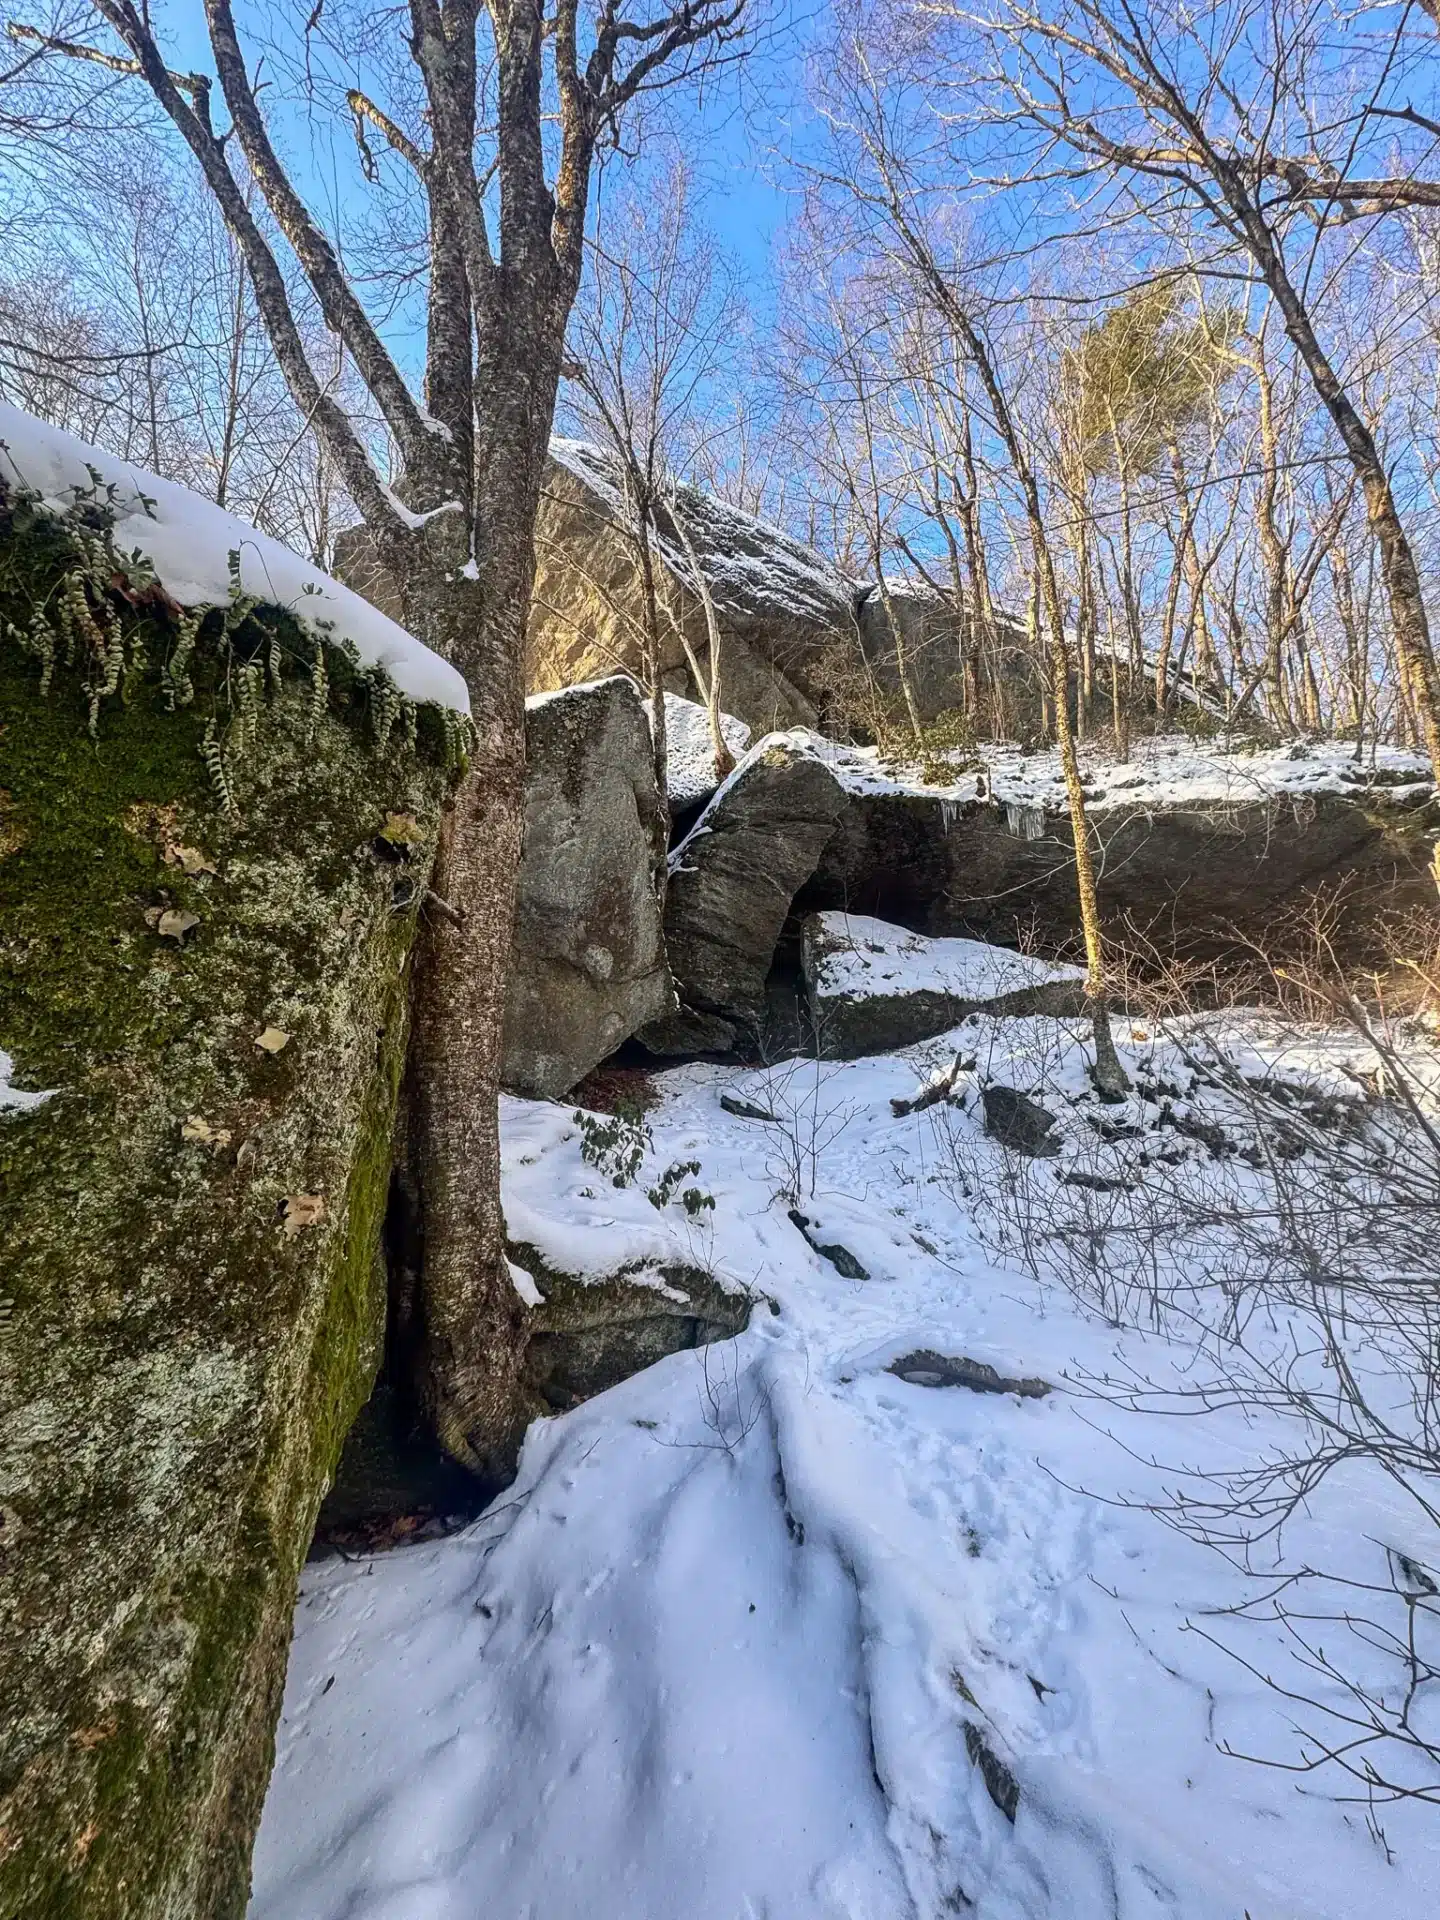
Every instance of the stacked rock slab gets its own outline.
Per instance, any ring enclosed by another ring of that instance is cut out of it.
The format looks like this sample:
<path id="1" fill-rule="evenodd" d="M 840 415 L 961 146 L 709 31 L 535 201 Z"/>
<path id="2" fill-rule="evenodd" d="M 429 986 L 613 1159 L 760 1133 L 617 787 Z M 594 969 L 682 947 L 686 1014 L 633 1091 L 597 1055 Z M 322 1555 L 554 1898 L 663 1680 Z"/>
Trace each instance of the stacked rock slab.
<path id="1" fill-rule="evenodd" d="M 713 799 L 692 832 L 672 856 L 665 912 L 665 931 L 670 963 L 684 1007 L 754 1032 L 764 1022 L 766 982 L 778 942 L 796 892 L 811 875 L 845 805 L 845 794 L 826 766 L 803 747 L 777 735 L 759 745 Z"/>
<path id="2" fill-rule="evenodd" d="M 991 944 L 961 938 L 929 939 L 865 916 L 831 912 L 807 917 L 802 928 L 802 968 L 817 1046 L 823 1057 L 851 1059 L 919 1042 L 955 1027 L 970 1014 L 1072 1016 L 1084 1010 L 1084 972 L 1080 967 L 1054 964 Z"/>
<path id="3" fill-rule="evenodd" d="M 514 1090 L 539 1097 L 562 1094 L 647 1022 L 668 1015 L 676 1004 L 665 957 L 657 874 L 665 843 L 667 815 L 656 785 L 647 715 L 633 681 L 619 676 L 527 701 L 525 830 L 506 1003 L 504 1080 Z"/>
<path id="4" fill-rule="evenodd" d="M 0 1102 L 0 1914 L 35 1920 L 241 1920 L 285 1668 L 297 1574 L 345 1432 L 371 1384 L 385 1324 L 385 1287 L 377 1252 L 406 1029 L 406 969 L 444 797 L 444 774 L 395 738 L 382 752 L 359 720 L 311 716 L 309 690 L 286 679 L 230 777 L 235 814 L 216 805 L 200 752 L 204 723 L 193 708 L 170 712 L 150 681 L 103 709 L 98 745 L 86 737 L 86 701 L 73 676 L 38 699 L 35 668 L 1 644 L 0 1033 L 16 1087 L 53 1091 L 41 1102 Z"/>
<path id="5" fill-rule="evenodd" d="M 1361 767 L 1312 792 L 1246 790 L 1242 755 L 1230 795 L 1192 800 L 1096 784 L 1089 795 L 1101 910 L 1112 940 L 1146 953 L 1228 963 L 1263 949 L 1295 952 L 1318 919 L 1342 964 L 1385 965 L 1387 924 L 1401 914 L 1432 911 L 1435 890 L 1428 870 L 1437 819 L 1435 787 L 1413 774 L 1399 787 Z M 1075 951 L 1080 933 L 1069 821 L 1060 805 L 1012 806 L 981 795 L 931 793 L 878 784 L 848 787 L 845 810 L 796 906 L 805 911 L 846 910 L 878 917 L 937 936 L 966 935 L 1007 944 L 1021 938 L 1049 953 Z"/>

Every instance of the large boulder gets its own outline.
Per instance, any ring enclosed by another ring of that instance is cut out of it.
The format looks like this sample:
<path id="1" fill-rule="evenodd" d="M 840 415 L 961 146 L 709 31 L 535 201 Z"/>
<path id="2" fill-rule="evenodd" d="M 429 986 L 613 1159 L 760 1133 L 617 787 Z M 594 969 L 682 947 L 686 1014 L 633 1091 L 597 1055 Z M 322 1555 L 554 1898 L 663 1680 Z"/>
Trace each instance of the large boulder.
<path id="1" fill-rule="evenodd" d="M 834 566 L 779 530 L 692 488 L 677 495 L 685 532 L 708 586 L 722 633 L 721 677 L 725 707 L 759 732 L 814 723 L 836 661 L 857 655 L 853 588 Z M 563 686 L 620 668 L 641 675 L 644 651 L 643 602 L 633 543 L 625 530 L 626 512 L 620 468 L 612 455 L 592 444 L 554 439 L 537 528 L 537 577 L 529 625 L 529 685 L 538 689 Z M 703 666 L 708 666 L 708 634 L 703 601 L 694 587 L 689 557 L 668 508 L 660 509 L 656 550 L 666 684 L 677 693 L 695 692 L 681 639 L 682 631 Z"/>
<path id="2" fill-rule="evenodd" d="M 669 820 L 656 786 L 648 719 L 635 684 L 617 676 L 527 701 L 525 828 L 506 1001 L 504 1083 L 520 1092 L 547 1097 L 564 1093 L 647 1021 L 663 1019 L 676 1005 L 665 958 L 657 877 Z"/>
<path id="3" fill-rule="evenodd" d="M 346 1430 L 369 1390 L 384 1334 L 387 1291 L 378 1249 L 406 1027 L 407 967 L 444 798 L 441 727 L 421 718 L 418 754 L 396 729 L 383 749 L 373 736 L 364 688 L 339 648 L 330 651 L 328 694 L 303 678 L 314 645 L 274 616 L 285 676 L 248 720 L 226 720 L 225 689 L 258 636 L 244 622 L 189 664 L 195 702 L 168 712 L 159 669 L 176 640 L 157 602 L 119 698 L 103 703 L 92 742 L 81 676 L 58 665 L 47 700 L 0 618 L 0 1040 L 11 1056 L 12 1097 L 0 1096 L 0 1913 L 22 1920 L 241 1920 L 286 1665 L 297 1576 Z M 0 614 L 15 619 L 18 595 L 0 588 Z M 0 542 L 15 531 L 0 494 Z"/>
<path id="4" fill-rule="evenodd" d="M 665 911 L 666 939 L 671 968 L 684 1005 L 755 1031 L 765 1020 L 767 976 L 794 897 L 812 872 L 844 806 L 845 794 L 825 763 L 809 750 L 804 737 L 774 736 L 759 743 L 713 799 L 694 829 L 672 856 Z"/>
<path id="5" fill-rule="evenodd" d="M 1016 951 L 964 938 L 930 939 L 866 916 L 832 912 L 808 916 L 802 926 L 802 968 L 817 1047 L 823 1057 L 851 1059 L 911 1044 L 945 1032 L 973 1013 L 1068 1016 L 1084 1010 L 1084 974 L 1080 967 L 1054 964 Z"/>
<path id="6" fill-rule="evenodd" d="M 1264 947 L 1295 954 L 1318 916 L 1342 961 L 1383 964 L 1387 925 L 1405 913 L 1434 908 L 1428 865 L 1440 815 L 1430 771 L 1417 757 L 1388 748 L 1358 764 L 1345 746 L 1225 752 L 1157 740 L 1123 766 L 1086 761 L 1086 784 L 1102 914 L 1113 939 L 1146 953 L 1228 963 Z M 830 761 L 847 791 L 847 806 L 796 906 L 807 911 L 841 909 L 872 915 L 933 935 L 967 935 L 1003 943 L 1019 939 L 1050 954 L 1074 950 L 1079 932 L 1070 826 L 1055 756 L 999 753 L 945 790 L 886 775 L 864 756 L 836 751 Z"/>

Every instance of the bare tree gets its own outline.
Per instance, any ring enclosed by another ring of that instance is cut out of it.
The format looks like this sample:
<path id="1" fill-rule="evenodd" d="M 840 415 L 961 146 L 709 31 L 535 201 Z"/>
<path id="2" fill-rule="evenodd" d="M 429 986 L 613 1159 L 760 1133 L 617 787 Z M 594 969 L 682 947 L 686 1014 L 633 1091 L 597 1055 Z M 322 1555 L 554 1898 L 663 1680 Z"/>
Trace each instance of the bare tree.
<path id="1" fill-rule="evenodd" d="M 522 821 L 524 629 L 534 569 L 534 528 L 569 315 L 581 280 L 586 220 L 597 157 L 637 98 L 737 51 L 746 0 L 695 0 L 634 17 L 610 0 L 582 18 L 577 0 L 560 0 L 548 15 L 537 0 L 410 0 L 396 63 L 404 77 L 395 111 L 352 83 L 344 99 L 373 167 L 372 138 L 405 170 L 426 235 L 428 308 L 423 396 L 415 393 L 365 305 L 341 254 L 282 159 L 228 0 L 205 0 L 212 75 L 174 70 L 146 10 L 129 0 L 93 0 L 114 47 L 43 37 L 48 51 L 141 80 L 186 144 L 237 243 L 273 351 L 299 415 L 314 428 L 396 584 L 404 622 L 460 669 L 472 695 L 474 758 L 444 821 L 435 888 L 454 910 L 428 926 L 418 971 L 412 1050 L 409 1163 L 423 1222 L 420 1383 L 437 1433 L 457 1458 L 481 1470 L 502 1461 L 513 1444 L 520 1304 L 507 1269 L 499 1191 L 498 1085 L 503 994 Z M 271 241 L 280 235 L 393 442 L 403 478 L 392 488 L 381 476 L 368 438 L 307 350 L 291 289 Z M 230 126 L 214 124 L 216 81 Z M 305 56 L 325 50 L 306 35 Z"/>
<path id="2" fill-rule="evenodd" d="M 663 678 L 669 633 L 677 637 L 709 719 L 718 770 L 729 757 L 720 722 L 721 635 L 714 604 L 685 516 L 688 510 L 677 478 L 691 446 L 702 436 L 711 387 L 737 315 L 733 289 L 718 262 L 714 241 L 694 220 L 688 171 L 675 159 L 662 177 L 644 182 L 608 220 L 603 240 L 592 249 L 592 267 L 571 325 L 565 411 L 579 429 L 609 449 L 622 480 L 622 526 L 634 552 L 642 609 L 642 643 L 658 778 L 664 788 L 666 748 Z M 707 664 L 702 665 L 674 590 L 681 574 L 703 608 L 707 637 Z"/>
<path id="3" fill-rule="evenodd" d="M 1440 765 L 1440 685 L 1415 556 L 1375 434 L 1320 334 L 1310 288 L 1316 235 L 1330 220 L 1402 205 L 1401 183 L 1355 178 L 1355 162 L 1373 149 L 1375 128 L 1407 118 L 1386 84 L 1387 62 L 1365 68 L 1370 92 L 1352 112 L 1310 111 L 1323 59 L 1324 17 L 1317 11 L 1296 22 L 1278 6 L 1226 5 L 1199 17 L 1169 0 L 1158 0 L 1141 13 L 1107 0 L 1000 0 L 980 19 L 957 8 L 951 14 L 966 39 L 974 32 L 986 54 L 981 70 L 1037 137 L 1035 168 L 1050 172 L 1043 155 L 1062 150 L 1075 158 L 1067 178 L 1101 172 L 1127 180 L 1158 230 L 1168 235 L 1182 219 L 1206 224 L 1232 262 L 1242 258 L 1266 289 L 1356 472 L 1382 562 L 1397 653 L 1432 756 Z M 1323 122 L 1325 152 L 1307 165 L 1295 159 L 1290 139 L 1302 126 L 1313 143 Z M 1418 181 L 1404 195 L 1403 204 L 1440 204 L 1440 190 Z"/>

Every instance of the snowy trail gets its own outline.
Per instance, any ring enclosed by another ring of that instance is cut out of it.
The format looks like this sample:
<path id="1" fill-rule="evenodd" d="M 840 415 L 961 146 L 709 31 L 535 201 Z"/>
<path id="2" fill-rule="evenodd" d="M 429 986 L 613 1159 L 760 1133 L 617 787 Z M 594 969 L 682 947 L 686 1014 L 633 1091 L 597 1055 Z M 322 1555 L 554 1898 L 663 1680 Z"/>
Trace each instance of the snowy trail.
<path id="1" fill-rule="evenodd" d="M 1117 1433 L 1064 1387 L 1064 1374 L 1137 1353 L 1169 1365 L 1161 1343 L 1113 1331 L 990 1261 L 957 1203 L 935 1183 L 931 1122 L 891 1117 L 889 1096 L 911 1092 L 938 1048 L 824 1070 L 850 1117 L 828 1150 L 810 1218 L 860 1260 L 870 1278 L 848 1281 L 806 1245 L 776 1195 L 776 1132 L 720 1110 L 719 1093 L 775 1100 L 776 1077 L 699 1067 L 669 1073 L 653 1124 L 655 1165 L 693 1153 L 716 1200 L 713 1228 L 653 1210 L 638 1187 L 617 1192 L 581 1162 L 568 1108 L 514 1101 L 506 1109 L 511 1229 L 578 1271 L 680 1252 L 757 1286 L 770 1298 L 738 1341 L 671 1359 L 529 1435 L 517 1485 L 468 1531 L 430 1546 L 306 1570 L 273 1785 L 258 1846 L 252 1920 L 828 1920 L 1242 1920 L 1348 1920 L 1372 1905 L 1397 1920 L 1434 1912 L 1440 1865 L 1402 1815 L 1386 1823 L 1396 1860 L 1387 1866 L 1357 1814 L 1218 1750 L 1221 1739 L 1262 1747 L 1285 1732 L 1280 1705 L 1186 1624 L 1197 1609 L 1234 1598 L 1230 1569 L 1118 1498 L 1144 1497 L 1160 1480 L 1135 1455 L 1176 1447 L 1171 1430 Z M 915 1385 L 885 1370 L 917 1347 L 965 1356 L 1060 1386 L 1044 1400 Z M 1325 1526 L 1375 1527 L 1373 1510 L 1322 1515 Z M 1254 1443 L 1229 1428 L 1210 1438 L 1220 1452 Z"/>

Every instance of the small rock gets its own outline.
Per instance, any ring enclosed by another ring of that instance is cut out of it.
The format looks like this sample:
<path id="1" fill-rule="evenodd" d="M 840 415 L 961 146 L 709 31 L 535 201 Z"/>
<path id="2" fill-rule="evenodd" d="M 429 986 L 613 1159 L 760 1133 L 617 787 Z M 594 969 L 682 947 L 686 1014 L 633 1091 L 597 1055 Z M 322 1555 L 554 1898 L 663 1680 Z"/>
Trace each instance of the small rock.
<path id="1" fill-rule="evenodd" d="M 1054 1132 L 1056 1117 L 1041 1104 L 1012 1088 L 1001 1084 L 989 1084 L 982 1089 L 986 1133 L 1004 1147 L 1036 1157 L 1055 1157 L 1061 1150 L 1059 1139 Z"/>
<path id="2" fill-rule="evenodd" d="M 290 1038 L 289 1033 L 272 1025 L 267 1025 L 256 1037 L 254 1043 L 256 1047 L 270 1054 L 278 1054 L 288 1045 Z"/>
<path id="3" fill-rule="evenodd" d="M 963 1356 L 950 1357 L 931 1350 L 919 1350 L 893 1360 L 887 1371 L 908 1383 L 929 1388 L 963 1387 L 978 1392 L 1019 1395 L 1024 1398 L 1043 1398 L 1053 1390 L 1049 1383 L 1037 1377 L 1007 1377 L 989 1365 Z"/>
<path id="4" fill-rule="evenodd" d="M 721 1109 L 733 1116 L 766 1123 L 774 1123 L 778 1117 L 769 1110 L 729 1094 L 723 1094 L 718 1098 Z"/>
<path id="5" fill-rule="evenodd" d="M 870 1279 L 868 1271 L 850 1251 L 839 1243 L 822 1243 L 812 1231 L 812 1222 L 796 1208 L 789 1209 L 789 1218 L 815 1252 L 833 1265 L 843 1278 L 864 1282 Z"/>

